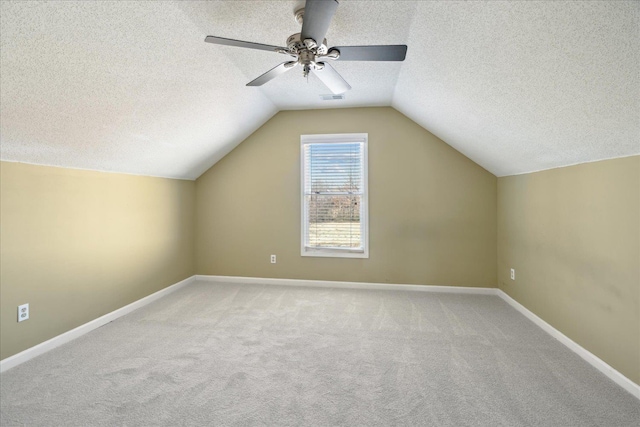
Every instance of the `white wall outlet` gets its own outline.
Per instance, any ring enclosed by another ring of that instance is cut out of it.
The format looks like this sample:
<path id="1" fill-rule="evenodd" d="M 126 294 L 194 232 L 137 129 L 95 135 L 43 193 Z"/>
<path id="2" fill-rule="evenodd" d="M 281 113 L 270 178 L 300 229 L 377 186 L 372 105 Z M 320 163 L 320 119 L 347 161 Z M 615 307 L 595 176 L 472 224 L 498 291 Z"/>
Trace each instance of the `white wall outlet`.
<path id="1" fill-rule="evenodd" d="M 510 276 L 511 280 L 515 280 L 515 269 L 512 268 L 510 271 Z"/>
<path id="2" fill-rule="evenodd" d="M 274 264 L 276 263 L 276 255 L 272 254 L 270 257 L 270 262 Z"/>
<path id="3" fill-rule="evenodd" d="M 18 306 L 18 322 L 21 322 L 29 319 L 29 303 Z"/>

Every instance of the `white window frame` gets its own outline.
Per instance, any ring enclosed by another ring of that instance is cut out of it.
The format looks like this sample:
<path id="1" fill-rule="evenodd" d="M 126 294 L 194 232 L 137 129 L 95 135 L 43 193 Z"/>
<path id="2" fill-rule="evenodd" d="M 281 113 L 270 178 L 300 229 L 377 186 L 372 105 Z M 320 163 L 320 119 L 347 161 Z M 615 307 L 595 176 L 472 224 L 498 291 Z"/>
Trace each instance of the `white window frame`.
<path id="1" fill-rule="evenodd" d="M 301 135 L 300 156 L 300 165 L 301 177 L 300 184 L 301 206 L 301 256 L 320 257 L 357 258 L 369 258 L 369 225 L 368 196 L 368 133 L 350 133 L 348 134 L 329 134 Z M 358 142 L 363 143 L 363 174 L 362 178 L 363 190 L 361 201 L 361 237 L 363 245 L 363 250 L 356 250 L 345 248 L 311 248 L 306 246 L 305 238 L 308 231 L 308 217 L 305 204 L 305 167 L 304 148 L 306 144 L 315 143 L 348 143 L 351 142 Z"/>

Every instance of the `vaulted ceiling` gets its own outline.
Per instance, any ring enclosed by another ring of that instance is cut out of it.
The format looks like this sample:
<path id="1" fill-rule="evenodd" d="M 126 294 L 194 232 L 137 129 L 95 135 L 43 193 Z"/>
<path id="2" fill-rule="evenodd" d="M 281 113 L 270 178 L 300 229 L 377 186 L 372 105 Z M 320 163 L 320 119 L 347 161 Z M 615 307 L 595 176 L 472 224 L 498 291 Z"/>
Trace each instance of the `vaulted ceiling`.
<path id="1" fill-rule="evenodd" d="M 206 34 L 283 46 L 287 37 L 301 29 L 292 16 L 300 1 L 147 1 L 113 2 L 102 1 L 2 2 L 0 8 L 0 156 L 2 160 L 157 176 L 195 179 L 280 110 L 391 105 L 491 172 L 503 176 L 609 158 L 640 154 L 640 2 L 548 1 L 539 2 L 371 1 L 342 0 L 327 36 L 330 45 L 405 44 L 409 46 L 405 63 L 338 62 L 333 65 L 353 87 L 342 101 L 322 101 L 319 95 L 330 93 L 312 74 L 306 81 L 296 69 L 259 88 L 244 85 L 284 60 L 276 53 L 206 44 Z"/>

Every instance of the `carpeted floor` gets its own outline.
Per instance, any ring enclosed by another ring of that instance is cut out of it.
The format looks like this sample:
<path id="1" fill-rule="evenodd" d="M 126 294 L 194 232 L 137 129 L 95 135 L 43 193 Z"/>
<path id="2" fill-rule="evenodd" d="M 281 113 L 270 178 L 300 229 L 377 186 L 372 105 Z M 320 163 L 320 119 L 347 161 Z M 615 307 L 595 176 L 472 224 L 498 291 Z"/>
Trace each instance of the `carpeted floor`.
<path id="1" fill-rule="evenodd" d="M 464 295 L 399 291 L 386 291 L 195 283 L 51 352 L 1 374 L 0 425 L 56 426 L 245 425 L 306 425 L 561 426 L 637 426 L 640 419 L 640 402 L 495 296 Z"/>

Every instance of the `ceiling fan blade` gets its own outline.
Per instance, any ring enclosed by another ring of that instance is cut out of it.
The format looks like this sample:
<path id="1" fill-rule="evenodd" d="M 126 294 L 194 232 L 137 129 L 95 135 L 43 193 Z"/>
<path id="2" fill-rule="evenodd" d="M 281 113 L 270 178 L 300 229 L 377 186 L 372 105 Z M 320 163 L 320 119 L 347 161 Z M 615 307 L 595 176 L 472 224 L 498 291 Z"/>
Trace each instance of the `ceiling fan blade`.
<path id="1" fill-rule="evenodd" d="M 322 44 L 334 15 L 338 6 L 337 0 L 307 0 L 305 5 L 304 12 L 303 23 L 301 31 L 301 40 L 312 39 L 319 45 Z"/>
<path id="2" fill-rule="evenodd" d="M 351 87 L 333 67 L 329 63 L 323 63 L 324 67 L 321 69 L 313 69 L 314 74 L 321 80 L 323 84 L 329 88 L 334 94 L 341 94 L 351 89 Z"/>
<path id="3" fill-rule="evenodd" d="M 244 41 L 225 38 L 214 36 L 208 36 L 205 38 L 205 42 L 222 45 L 255 49 L 260 50 L 278 52 L 286 48 L 275 46 L 262 44 Z"/>
<path id="4" fill-rule="evenodd" d="M 404 61 L 407 50 L 407 45 L 372 45 L 370 46 L 338 46 L 330 48 L 332 49 L 337 49 L 340 53 L 338 60 L 341 61 Z"/>
<path id="5" fill-rule="evenodd" d="M 295 67 L 298 63 L 294 61 L 289 62 L 284 62 L 273 68 L 247 84 L 246 86 L 260 86 Z"/>

